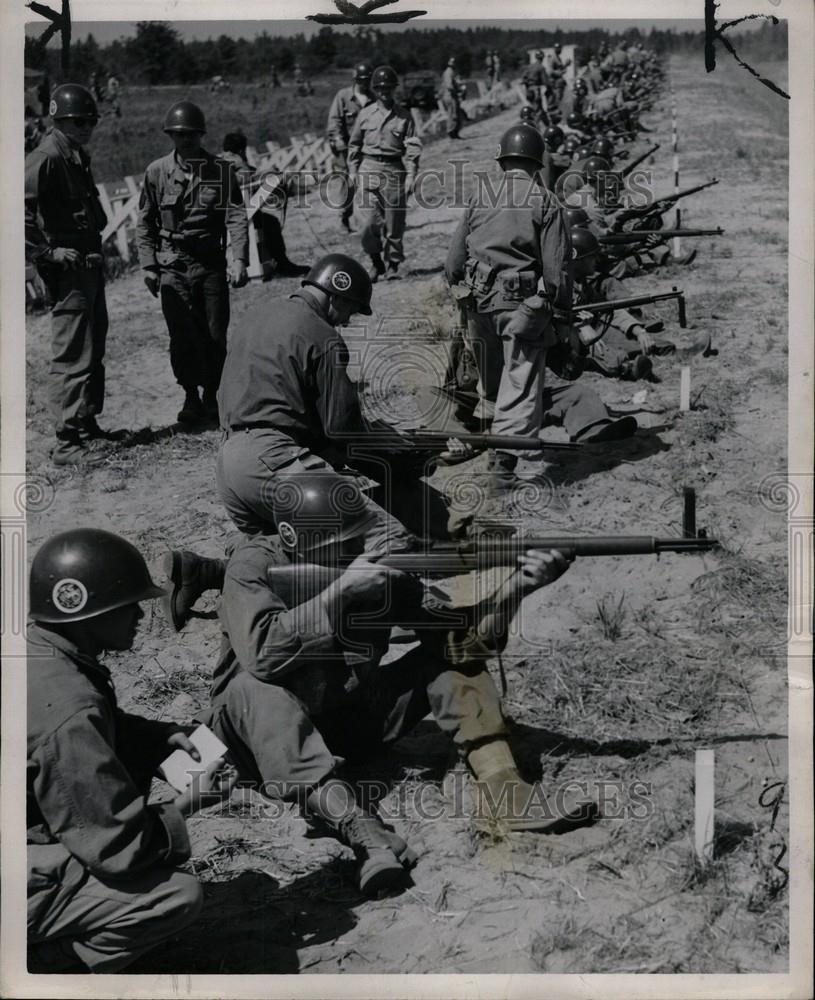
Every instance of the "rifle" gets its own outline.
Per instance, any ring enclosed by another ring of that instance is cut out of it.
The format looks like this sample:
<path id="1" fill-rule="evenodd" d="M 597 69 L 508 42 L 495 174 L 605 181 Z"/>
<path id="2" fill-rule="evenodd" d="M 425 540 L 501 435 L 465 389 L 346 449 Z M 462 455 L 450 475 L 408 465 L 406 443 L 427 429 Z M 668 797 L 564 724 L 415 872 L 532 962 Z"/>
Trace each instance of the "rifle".
<path id="1" fill-rule="evenodd" d="M 687 324 L 685 299 L 683 290 L 679 290 L 674 286 L 670 292 L 655 293 L 648 295 L 643 295 L 573 306 L 573 314 L 580 312 L 599 313 L 611 311 L 618 309 L 625 309 L 673 299 L 677 301 L 680 327 L 685 328 Z"/>
<path id="2" fill-rule="evenodd" d="M 620 172 L 620 177 L 625 178 L 638 166 L 661 147 L 661 144 L 657 143 L 626 165 Z"/>
<path id="3" fill-rule="evenodd" d="M 445 578 L 500 566 L 514 567 L 519 557 L 529 549 L 556 550 L 571 558 L 674 553 L 705 552 L 717 548 L 719 542 L 700 531 L 695 537 L 658 537 L 642 535 L 594 536 L 532 536 L 514 535 L 508 538 L 496 535 L 458 542 L 427 543 L 421 551 L 389 553 L 380 558 L 372 555 L 371 561 L 398 571 L 429 577 Z M 354 559 L 349 556 L 336 558 L 330 564 L 294 563 L 288 566 L 268 566 L 266 572 L 267 585 L 291 607 L 310 599 L 339 577 Z"/>
<path id="4" fill-rule="evenodd" d="M 340 439 L 362 453 L 363 450 L 412 451 L 442 452 L 447 450 L 447 442 L 451 437 L 479 449 L 489 448 L 501 450 L 558 451 L 573 451 L 581 449 L 579 444 L 546 441 L 536 437 L 528 437 L 517 435 L 502 435 L 420 430 L 399 431 L 392 434 L 385 432 L 381 434 L 374 430 L 364 435 L 342 435 Z"/>
<path id="5" fill-rule="evenodd" d="M 695 237 L 724 235 L 724 230 L 720 228 L 714 229 L 685 229 L 650 230 L 639 230 L 634 232 L 614 233 L 598 236 L 598 240 L 601 245 L 608 245 L 612 246 L 633 244 L 645 241 L 649 237 L 656 234 L 662 239 L 677 237 Z"/>
<path id="6" fill-rule="evenodd" d="M 715 178 L 705 183 L 688 188 L 660 198 L 648 205 L 627 209 L 614 223 L 618 226 L 629 220 L 653 213 L 662 213 L 673 204 L 680 199 L 708 188 L 720 182 Z"/>

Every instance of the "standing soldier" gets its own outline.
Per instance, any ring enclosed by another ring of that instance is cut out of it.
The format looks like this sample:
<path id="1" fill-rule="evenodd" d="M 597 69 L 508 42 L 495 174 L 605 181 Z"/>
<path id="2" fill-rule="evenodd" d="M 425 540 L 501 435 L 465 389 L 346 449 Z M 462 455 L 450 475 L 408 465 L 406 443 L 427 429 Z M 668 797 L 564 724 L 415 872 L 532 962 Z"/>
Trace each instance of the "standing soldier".
<path id="1" fill-rule="evenodd" d="M 495 85 L 500 82 L 500 71 L 501 67 L 499 54 L 497 50 L 493 50 L 493 58 L 494 80 Z"/>
<path id="2" fill-rule="evenodd" d="M 352 232 L 350 221 L 353 210 L 354 189 L 348 181 L 348 145 L 352 129 L 360 110 L 375 100 L 370 88 L 372 71 L 368 63 L 360 63 L 355 68 L 353 85 L 339 90 L 334 97 L 328 113 L 327 138 L 334 158 L 333 171 L 342 177 L 344 186 L 344 198 L 341 208 L 341 223 L 345 231 Z"/>
<path id="3" fill-rule="evenodd" d="M 460 138 L 459 131 L 461 115 L 460 94 L 464 84 L 456 71 L 456 58 L 451 57 L 442 75 L 441 88 L 441 102 L 447 113 L 447 133 L 449 138 L 456 139 Z"/>
<path id="4" fill-rule="evenodd" d="M 203 150 L 200 139 L 207 130 L 202 109 L 187 100 L 174 104 L 165 115 L 164 130 L 173 140 L 174 151 L 148 165 L 140 199 L 138 230 L 139 257 L 146 287 L 155 298 L 160 295 L 162 310 L 169 330 L 171 363 L 174 375 L 185 392 L 185 401 L 177 417 L 180 422 L 189 423 L 218 416 L 216 396 L 225 356 L 229 309 L 225 248 L 227 229 L 231 244 L 233 288 L 247 284 L 248 222 L 242 194 L 233 165 Z M 203 387 L 203 404 L 199 394 L 199 387 Z"/>
<path id="5" fill-rule="evenodd" d="M 120 84 L 118 78 L 112 73 L 107 82 L 107 99 L 111 105 L 111 109 L 117 117 L 121 117 L 121 109 L 119 101 L 120 93 Z"/>
<path id="6" fill-rule="evenodd" d="M 562 102 L 566 84 L 565 76 L 567 68 L 571 65 L 571 60 L 563 61 L 561 57 L 562 46 L 558 41 L 554 45 L 554 50 L 550 67 L 550 73 L 557 103 L 559 106 Z"/>
<path id="7" fill-rule="evenodd" d="M 77 84 L 65 84 L 55 89 L 49 110 L 54 122 L 54 128 L 25 159 L 25 236 L 27 260 L 35 265 L 44 281 L 51 305 L 52 359 L 49 374 L 51 408 L 55 418 L 56 446 L 51 458 L 56 465 L 76 464 L 88 458 L 87 440 L 105 436 L 95 421 L 104 403 L 104 354 L 108 326 L 100 236 L 106 222 L 91 171 L 87 147 L 98 119 L 97 106 L 89 90 Z"/>
<path id="8" fill-rule="evenodd" d="M 372 260 L 370 276 L 373 283 L 387 271 L 388 280 L 398 277 L 398 265 L 404 260 L 403 241 L 407 199 L 413 190 L 421 149 L 421 141 L 415 133 L 415 125 L 410 112 L 395 103 L 394 92 L 398 82 L 397 73 L 389 66 L 380 66 L 373 71 L 371 88 L 377 99 L 358 114 L 349 142 L 349 177 L 354 185 L 358 175 L 357 206 L 364 220 L 361 232 L 362 247 Z"/>
<path id="9" fill-rule="evenodd" d="M 543 116 L 543 98 L 542 93 L 544 89 L 548 88 L 549 83 L 548 76 L 542 61 L 543 52 L 539 50 L 535 54 L 535 61 L 526 68 L 522 79 L 526 90 L 526 101 L 535 108 L 539 115 Z"/>
<path id="10" fill-rule="evenodd" d="M 493 86 L 495 78 L 495 74 L 493 54 L 491 50 L 487 50 L 485 61 L 486 74 L 487 78 L 487 88 L 491 90 Z"/>
<path id="11" fill-rule="evenodd" d="M 511 127 L 502 137 L 496 157 L 504 172 L 500 198 L 486 203 L 480 190 L 474 192 L 450 245 L 445 270 L 449 284 L 464 284 L 472 293 L 466 301 L 468 345 L 478 364 L 482 417 L 493 411 L 491 433 L 536 436 L 546 423 L 563 423 L 572 440 L 584 442 L 608 440 L 629 435 L 637 428 L 633 418 L 613 421 L 599 397 L 590 390 L 571 385 L 543 390 L 547 352 L 561 341 L 563 327 L 555 313 L 572 309 L 571 243 L 564 216 L 555 198 L 539 181 L 545 150 L 540 131 L 524 124 Z M 488 469 L 491 474 L 490 491 L 496 494 L 519 484 L 514 471 L 519 456 L 511 451 L 491 451 Z"/>

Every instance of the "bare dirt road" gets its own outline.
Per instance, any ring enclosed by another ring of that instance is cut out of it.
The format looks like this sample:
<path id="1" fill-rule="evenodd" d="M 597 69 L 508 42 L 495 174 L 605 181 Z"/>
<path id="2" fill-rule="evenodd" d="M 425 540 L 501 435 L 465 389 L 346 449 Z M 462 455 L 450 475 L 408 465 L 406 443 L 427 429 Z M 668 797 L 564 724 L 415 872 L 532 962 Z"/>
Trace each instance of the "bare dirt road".
<path id="1" fill-rule="evenodd" d="M 503 661 L 508 687 L 505 702 L 524 769 L 552 787 L 569 780 L 608 781 L 620 800 L 622 817 L 564 836 L 483 837 L 466 816 L 467 787 L 432 720 L 359 775 L 387 782 L 382 811 L 422 852 L 410 886 L 401 895 L 370 902 L 354 893 L 351 856 L 331 839 L 307 839 L 299 816 L 248 796 L 227 814 L 210 811 L 190 821 L 195 854 L 189 866 L 204 880 L 208 898 L 201 921 L 187 934 L 140 961 L 137 972 L 774 972 L 787 967 L 786 804 L 782 803 L 771 831 L 772 784 L 786 781 L 786 505 L 776 486 L 786 469 L 787 383 L 787 109 L 785 103 L 726 63 L 707 78 L 696 63 L 674 59 L 670 71 L 678 111 L 683 187 L 717 175 L 722 183 L 684 203 L 683 225 L 726 228 L 726 238 L 697 240 L 698 261 L 629 283 L 636 289 L 684 287 L 693 330 L 679 331 L 669 308 L 660 313 L 678 343 L 710 330 L 718 356 L 692 360 L 692 412 L 679 414 L 679 362 L 659 359 L 659 385 L 585 377 L 616 410 L 635 412 L 642 426 L 637 438 L 590 460 L 560 459 L 546 468 L 550 485 L 502 507 L 494 502 L 481 515 L 515 518 L 540 533 L 679 533 L 684 485 L 699 494 L 699 523 L 723 542 L 715 554 L 579 560 L 562 579 L 529 600 Z M 230 525 L 216 496 L 213 473 L 218 431 L 184 432 L 173 422 L 181 399 L 171 377 L 163 318 L 135 273 L 111 283 L 106 426 L 142 430 L 98 469 L 81 474 L 53 469 L 47 460 L 50 440 L 43 381 L 48 355 L 48 317 L 28 318 L 28 472 L 48 477 L 54 489 L 44 509 L 29 513 L 29 541 L 35 546 L 53 532 L 85 523 L 123 533 L 146 552 L 156 572 L 166 549 L 182 546 L 221 556 Z M 414 422 L 425 413 L 444 347 L 439 334 L 455 321 L 439 275 L 458 208 L 410 210 L 405 278 L 376 286 L 370 325 L 348 332 L 371 402 L 386 414 Z M 132 653 L 110 659 L 123 705 L 153 716 L 187 721 L 204 702 L 220 640 L 213 596 L 184 632 L 175 635 L 153 608 Z M 693 860 L 693 762 L 699 746 L 716 751 L 717 848 L 714 864 L 703 870 Z M 322 251 L 354 249 L 331 210 L 293 208 L 286 230 L 294 259 L 311 260 Z M 515 111 L 466 127 L 464 143 L 437 142 L 426 149 L 423 165 L 451 171 L 450 156 L 484 168 Z M 659 192 L 672 190 L 668 89 L 645 119 L 662 147 L 653 166 Z M 280 280 L 233 293 L 233 326 L 257 304 L 268 305 L 273 336 L 273 299 L 294 289 L 294 281 Z M 447 473 L 450 488 L 477 481 L 483 458 Z"/>

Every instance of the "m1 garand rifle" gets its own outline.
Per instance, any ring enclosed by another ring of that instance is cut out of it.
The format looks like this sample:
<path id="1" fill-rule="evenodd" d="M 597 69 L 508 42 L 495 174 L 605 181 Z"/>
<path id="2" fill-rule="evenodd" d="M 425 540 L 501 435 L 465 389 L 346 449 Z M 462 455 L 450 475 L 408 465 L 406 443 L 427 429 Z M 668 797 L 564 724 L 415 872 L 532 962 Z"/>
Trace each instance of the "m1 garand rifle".
<path id="1" fill-rule="evenodd" d="M 500 530 L 460 542 L 424 542 L 420 550 L 412 552 L 399 551 L 370 557 L 370 561 L 408 574 L 441 579 L 497 567 L 515 567 L 519 557 L 529 550 L 559 551 L 568 558 L 637 555 L 660 555 L 664 553 L 704 553 L 716 549 L 719 544 L 716 539 L 707 537 L 703 529 L 691 536 L 687 531 L 680 537 L 658 537 L 646 535 L 620 535 L 598 536 L 559 535 L 547 536 L 518 534 L 508 535 Z M 322 591 L 346 571 L 354 558 L 338 556 L 320 564 L 295 561 L 288 566 L 270 565 L 265 572 L 268 585 L 290 607 L 307 601 Z"/>
<path id="2" fill-rule="evenodd" d="M 470 433 L 463 433 L 456 431 L 433 431 L 421 429 L 411 429 L 390 433 L 386 431 L 381 433 L 374 429 L 367 434 L 332 435 L 332 440 L 341 441 L 350 448 L 350 452 L 362 454 L 369 451 L 396 453 L 405 452 L 421 452 L 440 453 L 448 450 L 447 442 L 452 438 L 477 450 L 487 449 L 529 451 L 579 451 L 582 445 L 572 443 L 547 441 L 537 437 Z"/>
<path id="3" fill-rule="evenodd" d="M 633 221 L 643 222 L 647 216 L 660 215 L 666 211 L 680 199 L 699 192 L 719 183 L 718 179 L 714 178 L 709 181 L 674 193 L 655 200 L 647 205 L 634 207 L 623 210 L 614 221 L 615 230 L 621 228 L 626 222 Z"/>
<path id="4" fill-rule="evenodd" d="M 726 234 L 722 228 L 710 229 L 680 229 L 641 230 L 629 232 L 604 234 L 597 237 L 600 244 L 606 246 L 634 245 L 645 241 L 654 236 L 658 236 L 661 241 L 676 237 L 689 237 L 720 236 Z"/>
<path id="5" fill-rule="evenodd" d="M 652 304 L 662 301 L 676 300 L 680 327 L 684 328 L 687 326 L 686 309 L 684 291 L 673 287 L 671 291 L 621 298 L 573 306 L 572 315 L 582 312 L 596 314 L 613 311 L 617 309 L 625 309 Z"/>

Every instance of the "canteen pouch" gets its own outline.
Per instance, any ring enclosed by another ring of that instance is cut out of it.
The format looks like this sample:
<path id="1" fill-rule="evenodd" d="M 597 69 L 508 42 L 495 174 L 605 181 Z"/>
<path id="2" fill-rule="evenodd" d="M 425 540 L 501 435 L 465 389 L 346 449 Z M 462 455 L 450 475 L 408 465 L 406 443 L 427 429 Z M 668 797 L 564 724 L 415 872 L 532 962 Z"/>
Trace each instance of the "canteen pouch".
<path id="1" fill-rule="evenodd" d="M 545 287 L 542 278 L 537 279 L 532 275 L 523 274 L 508 277 L 517 278 L 519 291 L 529 291 L 529 281 L 535 281 L 534 291 L 521 301 L 503 331 L 505 335 L 521 339 L 537 339 L 543 337 L 545 346 L 549 347 L 555 343 L 555 334 L 552 324 L 552 307 L 545 295 Z M 505 278 L 505 290 L 508 284 Z M 510 291 L 514 287 L 510 283 Z"/>

